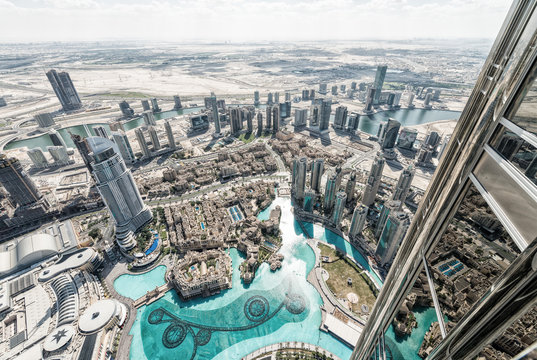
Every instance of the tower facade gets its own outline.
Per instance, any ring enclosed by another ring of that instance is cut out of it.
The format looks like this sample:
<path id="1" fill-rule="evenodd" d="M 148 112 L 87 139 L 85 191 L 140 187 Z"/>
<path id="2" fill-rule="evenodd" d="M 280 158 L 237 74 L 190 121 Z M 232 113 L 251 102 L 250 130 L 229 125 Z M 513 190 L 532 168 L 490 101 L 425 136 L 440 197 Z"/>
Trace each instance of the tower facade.
<path id="1" fill-rule="evenodd" d="M 43 113 L 41 114 L 35 114 L 34 118 L 40 128 L 45 128 L 50 127 L 55 125 L 55 122 L 51 113 Z"/>
<path id="2" fill-rule="evenodd" d="M 68 73 L 66 72 L 58 72 L 53 69 L 46 73 L 48 79 L 52 87 L 62 106 L 64 111 L 75 110 L 81 108 L 82 104 L 79 96 L 74 86 Z"/>
<path id="3" fill-rule="evenodd" d="M 146 224 L 152 219 L 152 214 L 150 210 L 143 202 L 130 170 L 127 169 L 123 160 L 116 146 L 111 140 L 98 137 L 91 137 L 87 139 L 91 149 L 93 176 L 96 182 L 97 188 L 107 207 L 115 221 L 116 227 L 116 238 L 119 246 L 127 250 L 135 246 L 134 233 Z"/>
<path id="4" fill-rule="evenodd" d="M 357 176 L 356 175 L 356 171 L 352 171 L 346 184 L 345 191 L 345 192 L 347 196 L 347 202 L 353 201 L 355 189 Z"/>
<path id="5" fill-rule="evenodd" d="M 382 208 L 378 218 L 375 230 L 375 235 L 378 239 L 381 234 L 385 226 L 388 219 L 389 215 L 399 210 L 401 206 L 401 202 L 400 201 L 396 201 L 390 200 L 385 203 Z"/>
<path id="6" fill-rule="evenodd" d="M 136 160 L 135 156 L 127 136 L 123 131 L 120 130 L 111 132 L 111 137 L 118 149 L 125 163 L 130 164 L 134 163 Z"/>
<path id="7" fill-rule="evenodd" d="M 151 157 L 151 153 L 150 151 L 143 132 L 141 128 L 137 128 L 136 130 L 135 128 L 135 133 L 140 149 L 144 158 L 149 158 Z"/>
<path id="8" fill-rule="evenodd" d="M 23 206 L 35 203 L 42 199 L 42 195 L 37 188 L 35 184 L 29 176 L 24 170 L 19 160 L 15 158 L 8 158 L 5 154 L 0 154 L 0 182 L 6 190 L 13 202 L 17 205 Z"/>
<path id="9" fill-rule="evenodd" d="M 348 111 L 346 106 L 337 106 L 334 121 L 334 128 L 337 129 L 342 129 L 345 127 L 347 119 L 347 115 Z"/>
<path id="10" fill-rule="evenodd" d="M 336 193 L 336 189 L 337 175 L 334 173 L 329 176 L 328 177 L 326 182 L 324 198 L 324 208 L 327 213 L 331 211 L 332 210 L 335 199 Z"/>
<path id="11" fill-rule="evenodd" d="M 368 209 L 366 206 L 359 204 L 354 210 L 349 231 L 349 236 L 354 237 L 362 232 L 367 218 Z"/>
<path id="12" fill-rule="evenodd" d="M 312 166 L 312 172 L 310 181 L 311 183 L 311 189 L 317 192 L 320 192 L 321 182 L 322 177 L 324 172 L 324 159 L 320 158 L 318 158 L 313 161 Z"/>
<path id="13" fill-rule="evenodd" d="M 306 183 L 307 167 L 307 157 L 302 157 L 294 160 L 293 177 L 294 181 L 293 186 L 294 184 L 294 190 L 296 199 L 300 201 L 304 199 L 304 195 Z"/>
<path id="14" fill-rule="evenodd" d="M 174 149 L 176 149 L 176 145 L 175 140 L 173 135 L 173 131 L 169 122 L 169 121 L 166 120 L 164 125 L 165 127 L 168 143 L 168 147 L 173 150 Z"/>
<path id="15" fill-rule="evenodd" d="M 319 130 L 322 131 L 328 130 L 329 126 L 331 111 L 331 100 L 329 99 L 322 99 L 322 103 L 320 107 L 319 126 Z"/>
<path id="16" fill-rule="evenodd" d="M 272 115 L 273 129 L 273 133 L 276 134 L 280 129 L 280 110 L 278 105 L 274 105 L 272 109 Z"/>
<path id="17" fill-rule="evenodd" d="M 392 200 L 400 201 L 402 205 L 405 201 L 408 195 L 413 178 L 415 173 L 415 169 L 411 166 L 407 167 L 409 168 L 404 169 L 400 176 L 392 197 Z"/>
<path id="18" fill-rule="evenodd" d="M 334 209 L 332 215 L 332 220 L 336 226 L 336 227 L 340 227 L 341 220 L 343 217 L 343 213 L 345 208 L 346 202 L 346 197 L 347 199 L 346 193 L 342 191 L 338 191 L 335 198 Z"/>
<path id="19" fill-rule="evenodd" d="M 373 86 L 376 90 L 374 96 L 373 104 L 376 105 L 379 103 L 380 96 L 384 82 L 387 70 L 387 66 L 383 65 L 385 66 L 378 66 L 377 69 L 374 84 Z"/>
<path id="20" fill-rule="evenodd" d="M 362 202 L 365 206 L 370 206 L 374 203 L 379 186 L 381 182 L 383 169 L 385 164 L 385 160 L 381 154 L 377 154 L 377 155 L 372 165 L 371 169 L 363 195 Z"/>
<path id="21" fill-rule="evenodd" d="M 91 151 L 88 144 L 85 139 L 80 136 L 81 135 L 71 133 L 69 132 L 70 137 L 82 158 L 84 163 L 89 170 L 91 171 L 91 165 L 90 165 L 92 160 L 89 154 Z"/>
<path id="22" fill-rule="evenodd" d="M 179 95 L 174 95 L 174 109 L 177 110 L 181 109 L 182 107 L 181 100 Z M 144 107 L 144 110 L 148 110 L 150 109 L 145 109 Z"/>
<path id="23" fill-rule="evenodd" d="M 151 126 L 148 131 L 150 136 L 153 148 L 153 152 L 154 150 L 155 152 L 161 149 L 161 147 L 160 140 L 159 140 L 157 132 L 155 128 Z"/>
<path id="24" fill-rule="evenodd" d="M 379 259 L 379 265 L 384 266 L 391 263 L 400 244 L 405 235 L 410 223 L 408 215 L 402 212 L 394 212 L 389 215 L 381 233 L 375 254 Z"/>

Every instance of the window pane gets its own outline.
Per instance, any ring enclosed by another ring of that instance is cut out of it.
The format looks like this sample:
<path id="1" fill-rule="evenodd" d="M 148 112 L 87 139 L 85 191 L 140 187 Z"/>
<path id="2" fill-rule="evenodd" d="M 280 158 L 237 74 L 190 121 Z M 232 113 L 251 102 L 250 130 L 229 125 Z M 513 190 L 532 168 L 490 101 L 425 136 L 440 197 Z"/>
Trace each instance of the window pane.
<path id="1" fill-rule="evenodd" d="M 536 75 L 535 70 L 532 75 L 527 79 L 525 87 L 522 90 L 505 117 L 522 128 L 537 135 L 537 92 Z"/>
<path id="2" fill-rule="evenodd" d="M 527 142 L 514 133 L 502 126 L 500 126 L 500 136 L 490 145 L 495 149 L 506 159 L 510 162 L 533 182 L 537 185 L 537 148 Z"/>
<path id="3" fill-rule="evenodd" d="M 454 327 L 469 311 L 473 305 L 477 303 L 494 282 L 508 267 L 520 252 L 517 247 L 494 214 L 475 186 L 472 184 L 444 234 L 428 259 L 429 264 L 441 309 L 447 318 L 445 330 L 449 333 Z M 438 325 L 434 325 L 425 335 L 421 350 L 421 355 L 426 356 L 441 342 L 441 335 Z M 428 283 L 422 284 L 428 288 Z"/>

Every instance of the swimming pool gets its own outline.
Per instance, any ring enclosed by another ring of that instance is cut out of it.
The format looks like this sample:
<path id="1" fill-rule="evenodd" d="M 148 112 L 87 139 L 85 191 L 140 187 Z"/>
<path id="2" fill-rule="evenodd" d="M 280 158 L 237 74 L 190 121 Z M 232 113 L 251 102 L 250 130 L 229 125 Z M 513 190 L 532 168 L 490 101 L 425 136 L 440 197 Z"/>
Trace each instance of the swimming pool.
<path id="1" fill-rule="evenodd" d="M 143 274 L 136 275 L 126 274 L 122 275 L 115 279 L 114 284 L 114 289 L 121 295 L 135 300 L 146 294 L 149 291 L 153 290 L 154 288 L 165 284 L 164 276 L 166 272 L 166 266 L 161 265 Z"/>

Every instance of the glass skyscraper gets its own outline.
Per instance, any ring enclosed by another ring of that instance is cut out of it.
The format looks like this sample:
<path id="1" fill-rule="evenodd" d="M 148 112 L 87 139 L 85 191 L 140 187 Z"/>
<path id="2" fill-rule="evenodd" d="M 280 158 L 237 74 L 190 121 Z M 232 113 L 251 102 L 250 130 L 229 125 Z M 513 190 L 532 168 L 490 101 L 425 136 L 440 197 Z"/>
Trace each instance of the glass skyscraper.
<path id="1" fill-rule="evenodd" d="M 537 75 L 537 14 L 535 2 L 515 1 L 512 6 L 479 76 L 477 82 L 447 146 L 429 186 L 398 250 L 374 307 L 356 345 L 351 360 L 395 358 L 397 344 L 385 335 L 392 322 L 397 321 L 403 327 L 412 312 L 416 297 L 435 310 L 436 320 L 425 335 L 418 354 L 424 359 L 471 359 L 481 356 L 487 359 L 514 358 L 535 358 L 537 346 L 537 224 L 537 89 L 535 82 Z"/>

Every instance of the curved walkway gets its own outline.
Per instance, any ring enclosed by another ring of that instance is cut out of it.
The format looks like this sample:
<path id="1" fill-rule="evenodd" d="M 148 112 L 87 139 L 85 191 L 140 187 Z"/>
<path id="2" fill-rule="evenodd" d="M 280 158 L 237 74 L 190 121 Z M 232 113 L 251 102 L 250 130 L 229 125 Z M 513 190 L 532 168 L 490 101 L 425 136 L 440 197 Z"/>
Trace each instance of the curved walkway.
<path id="1" fill-rule="evenodd" d="M 251 353 L 246 356 L 241 358 L 241 360 L 252 360 L 264 355 L 263 360 L 267 360 L 269 355 L 271 360 L 276 360 L 276 353 L 279 351 L 285 351 L 286 349 L 301 350 L 306 350 L 314 352 L 318 352 L 325 355 L 330 357 L 335 360 L 341 360 L 340 358 L 326 350 L 318 346 L 307 343 L 299 342 L 291 341 L 293 342 L 283 342 L 270 345 L 266 346 L 255 351 Z"/>

